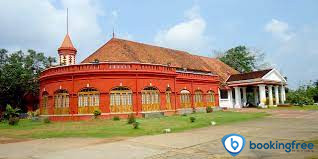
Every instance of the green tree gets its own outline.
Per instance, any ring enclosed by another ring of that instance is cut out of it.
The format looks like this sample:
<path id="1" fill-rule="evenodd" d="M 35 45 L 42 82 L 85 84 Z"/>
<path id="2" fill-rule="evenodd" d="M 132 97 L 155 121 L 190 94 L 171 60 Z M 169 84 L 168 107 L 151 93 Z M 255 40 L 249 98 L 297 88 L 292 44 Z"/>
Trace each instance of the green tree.
<path id="1" fill-rule="evenodd" d="M 290 90 L 287 94 L 287 102 L 298 105 L 311 105 L 315 102 L 318 102 L 318 81 L 317 81 L 313 83 L 311 82 L 307 84 L 301 86 L 295 90 Z"/>
<path id="2" fill-rule="evenodd" d="M 229 49 L 229 50 L 223 53 L 218 52 L 217 58 L 228 65 L 240 72 L 242 73 L 249 72 L 259 69 L 263 69 L 267 67 L 268 67 L 268 63 L 264 63 L 264 54 L 259 51 L 256 50 L 252 51 L 245 46 L 237 46 L 237 47 Z"/>
<path id="3" fill-rule="evenodd" d="M 311 98 L 316 102 L 318 102 L 318 79 L 317 81 L 312 83 L 312 84 L 307 85 L 307 90 L 306 88 L 307 95 Z"/>
<path id="4" fill-rule="evenodd" d="M 26 111 L 26 102 L 24 97 L 28 94 L 30 94 L 36 97 L 39 95 L 39 83 L 38 79 L 41 71 L 50 66 L 49 58 L 53 57 L 45 57 L 43 53 L 39 53 L 33 50 L 28 50 L 26 55 L 23 51 L 12 52 L 14 53 L 8 53 L 8 51 L 2 48 L 0 51 L 0 110 L 4 110 L 6 105 L 9 104 L 16 108 L 20 108 L 21 110 Z"/>

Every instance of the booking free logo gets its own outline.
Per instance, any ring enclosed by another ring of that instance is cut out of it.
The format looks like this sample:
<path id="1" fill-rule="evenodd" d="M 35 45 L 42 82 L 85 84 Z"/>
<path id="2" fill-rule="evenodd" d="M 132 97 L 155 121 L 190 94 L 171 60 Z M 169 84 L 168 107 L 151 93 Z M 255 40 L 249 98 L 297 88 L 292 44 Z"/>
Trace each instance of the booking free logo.
<path id="1" fill-rule="evenodd" d="M 222 142 L 224 147 L 227 151 L 229 153 L 233 156 L 235 156 L 237 155 L 242 151 L 244 147 L 246 142 L 244 137 L 238 134 L 227 134 L 229 135 L 225 135 L 222 139 Z"/>
<path id="2" fill-rule="evenodd" d="M 301 149 L 302 150 L 311 150 L 314 148 L 314 144 L 312 143 L 297 143 L 295 140 L 289 143 L 281 143 L 277 141 L 275 142 L 271 141 L 267 143 L 258 143 L 250 141 L 249 144 L 250 142 L 249 148 L 252 149 L 263 149 L 267 150 L 274 149 L 282 149 L 286 152 L 288 153 L 295 149 L 297 150 Z M 227 134 L 229 135 L 225 135 L 222 139 L 222 142 L 224 147 L 227 151 L 227 152 L 233 156 L 235 156 L 239 154 L 243 149 L 245 145 L 246 141 L 244 137 L 238 134 Z"/>

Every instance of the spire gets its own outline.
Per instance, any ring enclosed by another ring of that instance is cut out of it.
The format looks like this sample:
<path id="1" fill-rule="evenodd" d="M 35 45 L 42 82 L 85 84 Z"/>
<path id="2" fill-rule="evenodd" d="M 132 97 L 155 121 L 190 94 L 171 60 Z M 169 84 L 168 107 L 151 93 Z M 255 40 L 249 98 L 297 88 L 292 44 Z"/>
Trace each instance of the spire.
<path id="1" fill-rule="evenodd" d="M 68 9 L 67 7 L 66 20 L 66 34 L 62 43 L 60 47 L 58 48 L 59 60 L 60 65 L 72 65 L 76 63 L 76 55 L 77 51 L 73 44 L 69 35 L 69 31 L 68 28 L 69 24 L 68 19 Z"/>
<path id="2" fill-rule="evenodd" d="M 68 15 L 68 9 L 67 7 L 66 22 L 66 34 L 63 41 L 61 45 L 58 49 L 58 53 L 61 54 L 69 53 L 74 54 L 76 54 L 77 51 L 73 44 L 69 35 L 69 31 L 68 26 L 69 28 Z"/>
<path id="3" fill-rule="evenodd" d="M 67 12 L 66 19 L 67 27 L 66 25 L 67 29 L 67 35 L 68 33 L 68 9 L 67 7 Z"/>
<path id="4" fill-rule="evenodd" d="M 113 27 L 112 38 L 115 38 L 115 34 L 114 29 Z"/>

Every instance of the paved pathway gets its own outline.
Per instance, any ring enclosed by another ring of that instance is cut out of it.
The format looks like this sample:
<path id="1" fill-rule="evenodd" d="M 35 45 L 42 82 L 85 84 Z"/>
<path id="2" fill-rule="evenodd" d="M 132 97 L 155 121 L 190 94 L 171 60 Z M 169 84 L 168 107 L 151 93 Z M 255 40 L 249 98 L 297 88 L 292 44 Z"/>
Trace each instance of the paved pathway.
<path id="1" fill-rule="evenodd" d="M 157 159 L 161 158 L 182 159 L 193 158 L 197 159 L 216 158 L 232 158 L 224 149 L 220 140 L 225 135 L 231 133 L 237 133 L 242 135 L 246 138 L 247 142 L 251 141 L 256 142 L 270 142 L 268 141 L 290 142 L 297 139 L 297 142 L 306 141 L 313 139 L 318 139 L 318 111 L 273 111 L 273 116 L 246 122 L 203 128 L 180 133 L 174 133 L 140 137 L 132 138 L 114 142 L 108 142 L 108 140 L 102 139 L 64 138 L 66 139 L 43 139 L 4 144 L 0 144 L 0 159 L 36 159 L 40 158 L 47 159 L 63 158 L 72 159 L 112 159 L 123 159 L 136 158 Z M 250 150 L 248 142 L 243 151 L 235 158 L 301 158 L 314 156 L 318 157 L 318 145 L 315 145 L 314 152 L 293 152 L 287 153 L 282 150 Z"/>

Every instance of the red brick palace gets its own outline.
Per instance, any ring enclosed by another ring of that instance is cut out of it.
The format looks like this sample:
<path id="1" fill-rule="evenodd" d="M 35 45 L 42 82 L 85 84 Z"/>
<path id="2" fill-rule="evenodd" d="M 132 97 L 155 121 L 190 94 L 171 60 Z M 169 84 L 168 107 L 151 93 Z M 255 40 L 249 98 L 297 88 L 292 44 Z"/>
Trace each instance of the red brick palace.
<path id="1" fill-rule="evenodd" d="M 219 88 L 230 88 L 227 86 L 223 87 L 230 75 L 239 73 L 227 65 L 218 60 L 213 58 L 194 55 L 187 52 L 170 49 L 116 38 L 111 39 L 79 64 L 75 64 L 77 51 L 73 45 L 69 35 L 67 34 L 61 46 L 58 50 L 59 58 L 59 66 L 55 66 L 47 69 L 42 72 L 40 78 L 40 111 L 43 116 L 48 116 L 53 120 L 75 120 L 92 118 L 93 111 L 99 109 L 102 113 L 102 118 L 109 118 L 113 116 L 119 116 L 124 117 L 132 113 L 138 116 L 142 116 L 144 114 L 158 112 L 165 115 L 180 113 L 194 110 L 205 110 L 206 106 L 219 107 Z"/>

